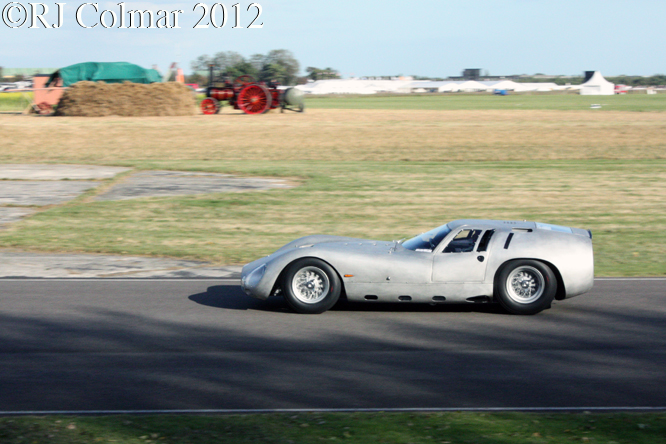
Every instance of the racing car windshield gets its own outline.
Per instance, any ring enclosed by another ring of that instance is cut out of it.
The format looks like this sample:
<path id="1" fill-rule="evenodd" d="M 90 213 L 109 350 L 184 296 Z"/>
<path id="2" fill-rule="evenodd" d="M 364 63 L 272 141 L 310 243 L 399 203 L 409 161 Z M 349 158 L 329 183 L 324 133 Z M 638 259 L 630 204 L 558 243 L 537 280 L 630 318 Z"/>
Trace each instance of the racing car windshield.
<path id="1" fill-rule="evenodd" d="M 424 251 L 430 252 L 434 250 L 437 245 L 441 242 L 444 237 L 452 231 L 447 225 L 443 225 L 404 242 L 402 246 L 407 249 L 415 251 Z"/>

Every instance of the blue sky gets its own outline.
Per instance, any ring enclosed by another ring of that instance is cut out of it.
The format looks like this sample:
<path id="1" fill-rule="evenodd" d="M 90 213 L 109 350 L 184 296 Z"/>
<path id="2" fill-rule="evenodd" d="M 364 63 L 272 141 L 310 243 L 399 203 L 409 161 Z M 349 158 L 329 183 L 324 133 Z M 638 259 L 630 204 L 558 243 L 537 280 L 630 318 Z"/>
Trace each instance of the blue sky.
<path id="1" fill-rule="evenodd" d="M 77 8 L 87 2 L 98 2 L 99 10 L 119 11 L 118 0 L 106 2 L 97 0 L 55 0 L 65 4 L 63 26 L 57 29 L 29 28 L 30 18 L 21 28 L 10 28 L 0 21 L 0 67 L 59 67 L 86 61 L 128 61 L 148 67 L 156 63 L 162 70 L 175 60 L 189 72 L 190 62 L 199 55 L 232 50 L 247 56 L 275 49 L 290 49 L 303 66 L 332 67 L 346 76 L 405 75 L 443 76 L 458 75 L 465 68 L 480 68 L 494 75 L 547 73 L 552 74 L 580 74 L 585 70 L 599 70 L 605 75 L 666 73 L 665 59 L 666 42 L 665 33 L 666 1 L 584 0 L 573 1 L 511 0 L 498 1 L 394 0 L 257 0 L 263 11 L 257 22 L 264 24 L 262 29 L 234 29 L 234 2 L 240 2 L 242 26 L 247 26 L 258 10 L 245 11 L 252 1 L 224 2 L 229 12 L 228 21 L 224 28 L 192 29 L 202 13 L 202 8 L 192 11 L 197 1 L 125 1 L 126 9 L 183 10 L 179 20 L 180 29 L 155 29 L 81 28 L 74 19 Z M 100 20 L 91 6 L 85 6 L 83 18 L 87 27 Z M 57 24 L 56 2 L 45 2 L 50 12 L 44 17 L 49 24 Z M 20 20 L 19 11 L 15 8 L 11 19 Z M 10 1 L 0 0 L 0 8 L 6 8 Z M 20 1 L 29 10 L 30 3 Z"/>

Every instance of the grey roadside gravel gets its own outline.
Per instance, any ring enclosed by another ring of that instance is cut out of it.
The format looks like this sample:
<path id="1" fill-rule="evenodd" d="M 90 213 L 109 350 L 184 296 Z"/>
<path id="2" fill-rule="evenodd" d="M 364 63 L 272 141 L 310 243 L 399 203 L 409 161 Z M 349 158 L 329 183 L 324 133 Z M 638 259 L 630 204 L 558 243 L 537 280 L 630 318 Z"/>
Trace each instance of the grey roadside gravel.
<path id="1" fill-rule="evenodd" d="M 0 278 L 233 278 L 240 278 L 241 266 L 218 266 L 205 262 L 174 259 L 131 256 L 91 254 L 49 254 L 6 251 L 0 251 Z M 87 165 L 57 165 L 5 164 L 0 166 L 0 230 L 38 211 L 35 207 L 62 204 L 102 184 L 101 180 L 113 178 L 116 174 L 127 172 L 130 168 Z M 163 171 L 142 171 L 131 175 L 94 199 L 98 201 L 121 200 L 148 197 L 187 195 L 200 195 L 209 193 L 255 191 L 293 187 L 287 181 L 280 179 L 245 177 L 214 173 Z"/>
<path id="2" fill-rule="evenodd" d="M 19 221 L 23 218 L 32 214 L 37 210 L 29 208 L 11 207 L 0 207 L 0 229 L 3 229 L 3 224 L 7 224 Z"/>
<path id="3" fill-rule="evenodd" d="M 156 258 L 132 256 L 85 254 L 59 254 L 16 252 L 0 252 L 0 278 L 155 278 L 206 278 L 239 279 L 242 266 L 216 266 L 207 262 L 164 258 Z"/>
<path id="4" fill-rule="evenodd" d="M 123 200 L 147 197 L 159 197 L 185 195 L 199 195 L 203 194 L 267 190 L 277 188 L 292 188 L 285 180 L 264 178 L 240 177 L 225 174 L 167 171 L 143 171 L 132 175 L 123 182 L 115 185 L 109 190 L 95 197 L 97 201 Z"/>
<path id="5" fill-rule="evenodd" d="M 89 165 L 72 165 L 28 164 L 4 164 L 0 166 L 0 179 L 11 180 L 61 180 L 65 179 L 74 180 L 90 180 L 109 179 L 120 173 L 128 171 L 132 168 Z"/>
<path id="6" fill-rule="evenodd" d="M 43 206 L 59 204 L 64 203 L 77 197 L 87 191 L 100 185 L 102 182 L 84 181 L 13 181 L 4 180 L 0 182 L 0 205 Z"/>

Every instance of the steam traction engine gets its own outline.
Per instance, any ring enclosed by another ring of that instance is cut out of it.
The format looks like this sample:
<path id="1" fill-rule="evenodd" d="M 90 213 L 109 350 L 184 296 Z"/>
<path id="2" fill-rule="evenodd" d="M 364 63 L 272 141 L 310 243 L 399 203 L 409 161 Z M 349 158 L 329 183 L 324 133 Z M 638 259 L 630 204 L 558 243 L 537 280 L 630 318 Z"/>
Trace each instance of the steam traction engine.
<path id="1" fill-rule="evenodd" d="M 207 115 L 219 113 L 223 101 L 228 101 L 233 108 L 242 110 L 245 114 L 260 114 L 280 107 L 282 112 L 289 110 L 300 112 L 304 112 L 303 93 L 295 88 L 279 89 L 279 84 L 275 82 L 256 82 L 251 75 L 244 75 L 237 78 L 233 81 L 214 82 L 212 68 L 211 66 L 208 88 L 206 90 L 206 97 L 201 103 L 202 112 Z"/>

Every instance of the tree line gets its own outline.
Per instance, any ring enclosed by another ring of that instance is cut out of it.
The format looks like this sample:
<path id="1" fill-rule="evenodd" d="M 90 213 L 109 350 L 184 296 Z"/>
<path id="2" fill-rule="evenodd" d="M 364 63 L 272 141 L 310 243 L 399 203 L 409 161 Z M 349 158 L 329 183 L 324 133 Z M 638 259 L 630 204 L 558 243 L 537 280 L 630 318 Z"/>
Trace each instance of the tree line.
<path id="1" fill-rule="evenodd" d="M 650 77 L 636 76 L 627 76 L 625 75 L 613 77 L 606 77 L 607 80 L 613 83 L 618 84 L 622 84 L 630 86 L 653 86 L 666 85 L 666 75 L 658 74 L 659 75 L 648 76 Z"/>
<path id="2" fill-rule="evenodd" d="M 194 73 L 188 77 L 188 83 L 195 83 L 206 84 L 209 66 L 213 66 L 215 75 L 232 79 L 245 75 L 249 75 L 260 81 L 268 82 L 273 81 L 285 85 L 304 84 L 310 79 L 316 80 L 340 78 L 340 74 L 330 67 L 322 69 L 311 67 L 306 67 L 307 76 L 299 76 L 300 64 L 291 51 L 283 49 L 270 50 L 267 54 L 255 54 L 247 58 L 235 51 L 221 51 L 212 56 L 204 55 L 199 56 L 190 64 Z"/>

